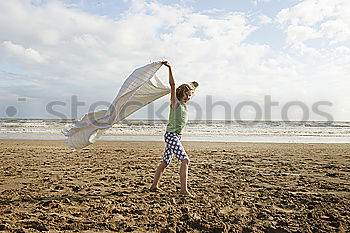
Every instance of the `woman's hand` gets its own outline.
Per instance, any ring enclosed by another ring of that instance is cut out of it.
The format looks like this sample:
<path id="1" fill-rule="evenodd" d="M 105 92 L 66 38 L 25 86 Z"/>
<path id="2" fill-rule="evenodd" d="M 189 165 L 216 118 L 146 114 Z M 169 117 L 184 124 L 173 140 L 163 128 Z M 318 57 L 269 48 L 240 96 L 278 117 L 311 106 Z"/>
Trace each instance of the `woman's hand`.
<path id="1" fill-rule="evenodd" d="M 162 64 L 163 65 L 168 66 L 166 67 L 171 68 L 171 66 L 169 62 L 167 61 L 163 61 Z"/>

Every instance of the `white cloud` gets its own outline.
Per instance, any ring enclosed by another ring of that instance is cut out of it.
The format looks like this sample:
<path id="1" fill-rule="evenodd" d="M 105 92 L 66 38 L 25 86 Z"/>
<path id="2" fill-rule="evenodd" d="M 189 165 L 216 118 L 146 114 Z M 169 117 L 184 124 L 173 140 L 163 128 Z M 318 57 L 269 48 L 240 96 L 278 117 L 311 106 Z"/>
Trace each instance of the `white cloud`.
<path id="1" fill-rule="evenodd" d="M 273 0 L 253 0 L 252 2 L 254 6 L 257 6 L 258 4 L 270 2 Z"/>
<path id="2" fill-rule="evenodd" d="M 344 0 L 336 0 L 332 1 L 324 0 L 305 0 L 300 3 L 290 8 L 283 9 L 277 14 L 276 19 L 279 23 L 286 25 L 290 27 L 295 26 L 300 26 L 312 28 L 316 32 L 326 38 L 331 40 L 329 44 L 334 44 L 348 40 L 350 33 L 350 1 Z"/>
<path id="3" fill-rule="evenodd" d="M 348 23 L 343 20 L 338 19 L 336 20 L 330 20 L 320 25 L 320 33 L 322 33 L 324 37 L 331 39 L 330 44 L 335 44 L 344 41 L 349 40 L 350 36 L 350 20 Z"/>
<path id="4" fill-rule="evenodd" d="M 260 21 L 259 24 L 263 24 L 261 25 L 272 23 L 273 21 L 271 18 L 265 15 L 259 15 L 258 17 Z"/>
<path id="5" fill-rule="evenodd" d="M 314 60 L 314 63 L 329 63 L 325 60 L 338 59 L 334 56 L 333 47 L 340 43 L 348 43 L 350 36 L 350 15 L 345 13 L 350 13 L 350 2 L 342 0 L 329 1 L 323 0 L 305 0 L 290 8 L 283 9 L 277 14 L 276 19 L 281 25 L 287 34 L 286 45 L 300 56 L 308 56 L 304 59 Z"/>
<path id="6" fill-rule="evenodd" d="M 287 36 L 288 34 L 287 41 L 286 40 L 288 46 L 301 43 L 307 40 L 320 37 L 320 33 L 319 33 L 312 28 L 307 26 L 299 26 L 290 25 L 287 29 Z"/>
<path id="7" fill-rule="evenodd" d="M 5 49 L 6 56 L 15 55 L 33 59 L 42 64 L 28 64 L 15 61 L 9 66 L 28 73 L 48 89 L 52 89 L 49 95 L 58 97 L 65 89 L 66 95 L 79 93 L 84 96 L 90 89 L 106 87 L 106 83 L 113 82 L 108 85 L 109 91 L 101 91 L 97 95 L 101 94 L 102 99 L 112 98 L 117 87 L 134 68 L 150 61 L 165 58 L 172 60 L 175 66 L 185 65 L 192 62 L 206 63 L 209 69 L 213 68 L 217 59 L 222 63 L 237 62 L 248 65 L 260 57 L 259 49 L 255 50 L 253 55 L 246 54 L 240 44 L 255 28 L 249 25 L 243 13 L 234 13 L 222 14 L 216 17 L 198 13 L 194 13 L 191 9 L 159 4 L 154 2 L 134 1 L 130 10 L 123 13 L 119 19 L 114 20 L 103 17 L 90 15 L 73 8 L 67 8 L 58 2 L 49 2 L 45 4 L 35 6 L 26 1 L 1 1 L 0 29 L 8 33 L 0 35 L 0 41 Z M 177 77 L 181 81 L 185 81 L 188 76 L 185 72 Z M 11 62 L 3 56 L 0 60 L 5 63 Z M 242 54 L 239 62 L 236 58 L 237 54 Z M 13 22 L 12 26 L 2 22 Z M 227 73 L 231 72 L 232 68 L 228 68 Z"/>
<path id="8" fill-rule="evenodd" d="M 3 41 L 2 44 L 3 48 L 11 54 L 9 55 L 13 55 L 17 57 L 16 58 L 21 60 L 23 58 L 27 60 L 28 61 L 33 61 L 39 63 L 43 63 L 45 60 L 41 54 L 37 51 L 34 49 L 30 48 L 26 48 L 19 44 L 16 44 L 10 41 Z"/>
<path id="9" fill-rule="evenodd" d="M 290 8 L 287 8 L 280 11 L 277 16 L 277 20 L 281 23 L 289 23 L 293 25 L 310 25 L 308 26 L 314 25 L 319 22 L 326 18 L 334 15 L 335 13 L 336 6 L 345 2 L 344 0 L 336 0 L 332 1 L 324 0 L 305 0 Z"/>
<path id="10" fill-rule="evenodd" d="M 46 30 L 42 32 L 42 39 L 43 43 L 49 45 L 53 46 L 58 45 L 62 38 L 59 36 L 61 36 L 59 32 L 56 30 L 50 29 L 46 29 Z"/>

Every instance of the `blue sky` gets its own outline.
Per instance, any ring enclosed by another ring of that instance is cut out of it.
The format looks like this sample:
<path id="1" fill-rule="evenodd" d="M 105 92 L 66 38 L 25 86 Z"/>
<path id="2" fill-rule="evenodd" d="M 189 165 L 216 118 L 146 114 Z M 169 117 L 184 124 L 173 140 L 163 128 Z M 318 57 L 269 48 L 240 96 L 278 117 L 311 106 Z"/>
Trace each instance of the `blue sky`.
<path id="1" fill-rule="evenodd" d="M 349 74 L 350 68 L 350 2 L 346 0 L 266 0 L 206 1 L 184 0 L 180 1 L 114 0 L 99 1 L 95 0 L 67 1 L 14 0 L 0 2 L 0 63 L 0 117 L 25 118 L 81 117 L 97 101 L 111 102 L 125 79 L 134 69 L 150 62 L 165 59 L 172 63 L 177 83 L 199 80 L 200 88 L 193 101 L 201 106 L 201 120 L 209 116 L 208 98 L 212 98 L 213 102 L 226 102 L 230 107 L 231 115 L 221 106 L 216 106 L 212 114 L 215 119 L 234 119 L 234 110 L 244 101 L 254 102 L 263 110 L 266 106 L 267 95 L 279 105 L 272 108 L 271 119 L 279 120 L 289 104 L 288 115 L 289 120 L 301 120 L 307 115 L 308 120 L 327 120 L 326 116 L 312 111 L 313 105 L 324 101 L 319 108 L 336 120 L 348 120 L 350 115 Z M 256 109 L 248 105 L 239 111 L 242 119 L 256 119 Z M 71 109 L 72 96 L 76 97 L 86 105 Z M 147 118 L 149 109 L 145 108 L 131 118 Z M 167 96 L 154 103 L 155 109 L 167 103 Z M 47 108 L 49 103 L 58 103 L 53 109 L 60 114 L 52 114 Z M 158 74 L 166 83 L 167 73 L 163 68 Z"/>

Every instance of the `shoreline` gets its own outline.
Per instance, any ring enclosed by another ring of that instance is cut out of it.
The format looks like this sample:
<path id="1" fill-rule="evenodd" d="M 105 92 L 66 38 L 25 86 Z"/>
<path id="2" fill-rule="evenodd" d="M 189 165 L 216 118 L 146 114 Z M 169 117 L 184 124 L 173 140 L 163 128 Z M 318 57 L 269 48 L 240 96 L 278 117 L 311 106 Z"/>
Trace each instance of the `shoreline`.
<path id="1" fill-rule="evenodd" d="M 240 145 L 246 144 L 248 145 L 253 144 L 280 145 L 291 145 L 295 144 L 296 145 L 300 144 L 302 145 L 306 144 L 315 145 L 334 145 L 349 146 L 350 150 L 350 143 L 342 142 L 258 142 L 237 142 L 215 141 L 189 141 L 181 140 L 182 143 L 191 144 L 199 144 L 197 145 L 204 144 L 242 144 Z M 20 143 L 39 144 L 41 143 L 46 144 L 50 144 L 65 145 L 65 141 L 61 139 L 0 139 L 0 143 L 4 143 L 7 142 L 12 143 Z M 160 144 L 165 144 L 165 142 L 160 140 L 158 141 L 153 141 L 133 140 L 99 140 L 93 143 L 86 147 L 94 145 L 105 144 L 111 145 L 120 143 L 124 144 L 125 143 L 136 143 L 155 144 L 153 143 Z"/>

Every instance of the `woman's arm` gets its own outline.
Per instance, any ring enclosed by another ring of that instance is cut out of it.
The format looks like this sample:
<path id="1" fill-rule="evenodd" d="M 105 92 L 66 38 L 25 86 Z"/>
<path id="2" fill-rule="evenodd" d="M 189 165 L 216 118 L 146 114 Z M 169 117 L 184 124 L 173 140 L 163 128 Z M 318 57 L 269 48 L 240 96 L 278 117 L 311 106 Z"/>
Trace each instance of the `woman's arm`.
<path id="1" fill-rule="evenodd" d="M 171 66 L 169 62 L 165 61 L 162 64 L 168 67 L 169 71 L 169 84 L 171 88 L 171 106 L 174 108 L 176 108 L 177 99 L 176 96 L 176 88 L 175 83 L 172 72 Z"/>

